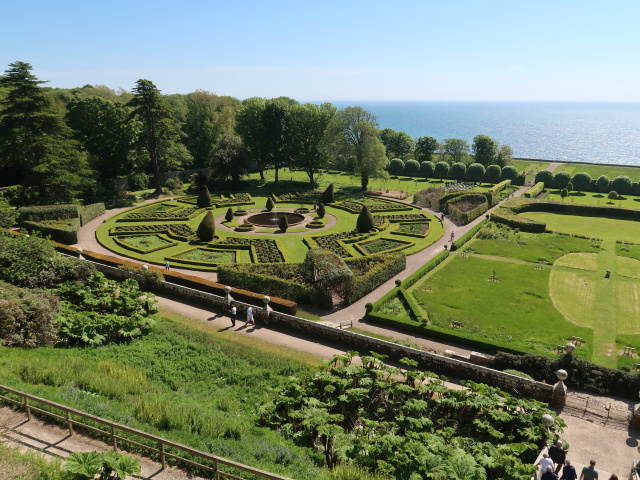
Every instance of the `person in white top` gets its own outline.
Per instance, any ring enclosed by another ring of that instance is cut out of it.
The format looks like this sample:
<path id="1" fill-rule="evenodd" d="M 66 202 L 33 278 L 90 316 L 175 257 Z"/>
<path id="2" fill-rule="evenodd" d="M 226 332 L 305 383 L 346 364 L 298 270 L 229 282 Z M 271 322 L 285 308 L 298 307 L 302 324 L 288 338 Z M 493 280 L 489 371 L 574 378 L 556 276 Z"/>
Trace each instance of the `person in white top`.
<path id="1" fill-rule="evenodd" d="M 549 458 L 549 454 L 545 452 L 542 459 L 540 460 L 539 464 L 541 467 L 541 472 L 546 472 L 549 466 L 553 469 L 555 468 L 555 464 L 551 458 Z"/>

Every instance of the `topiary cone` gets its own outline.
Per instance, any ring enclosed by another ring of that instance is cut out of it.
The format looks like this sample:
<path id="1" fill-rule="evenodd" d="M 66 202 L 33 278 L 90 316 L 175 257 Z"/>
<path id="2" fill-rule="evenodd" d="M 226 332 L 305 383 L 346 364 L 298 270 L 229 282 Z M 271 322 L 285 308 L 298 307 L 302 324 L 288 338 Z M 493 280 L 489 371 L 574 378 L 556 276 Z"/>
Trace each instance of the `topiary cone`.
<path id="1" fill-rule="evenodd" d="M 334 201 L 334 185 L 332 182 L 325 190 L 322 194 L 322 203 L 326 204 L 335 202 Z"/>
<path id="2" fill-rule="evenodd" d="M 320 218 L 324 218 L 326 211 L 325 212 L 325 207 L 323 203 L 321 203 L 318 205 L 317 212 L 317 216 Z"/>
<path id="3" fill-rule="evenodd" d="M 233 211 L 231 207 L 229 207 L 225 215 L 225 220 L 228 222 L 232 221 L 234 217 Z"/>
<path id="4" fill-rule="evenodd" d="M 286 215 L 282 215 L 279 221 L 279 227 L 282 232 L 286 232 L 287 229 L 289 225 L 287 216 Z"/>
<path id="5" fill-rule="evenodd" d="M 215 236 L 215 223 L 212 212 L 208 211 L 198 227 L 197 231 L 198 237 L 201 241 L 208 242 L 213 240 Z"/>
<path id="6" fill-rule="evenodd" d="M 212 203 L 211 200 L 211 196 L 207 187 L 205 185 L 197 199 L 197 206 L 200 208 L 205 208 L 210 207 Z"/>
<path id="7" fill-rule="evenodd" d="M 271 197 L 268 197 L 265 207 L 269 212 L 273 210 L 274 206 L 275 206 L 273 201 Z"/>
<path id="8" fill-rule="evenodd" d="M 359 232 L 363 233 L 367 233 L 374 229 L 374 221 L 373 216 L 366 205 L 364 205 L 357 219 L 356 228 Z"/>

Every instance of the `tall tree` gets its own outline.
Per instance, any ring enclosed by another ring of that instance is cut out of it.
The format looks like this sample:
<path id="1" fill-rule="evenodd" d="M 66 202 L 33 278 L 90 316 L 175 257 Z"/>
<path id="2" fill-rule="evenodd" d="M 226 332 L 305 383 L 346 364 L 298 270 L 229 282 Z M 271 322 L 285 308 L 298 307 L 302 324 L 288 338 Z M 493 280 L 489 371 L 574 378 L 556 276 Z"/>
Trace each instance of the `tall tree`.
<path id="1" fill-rule="evenodd" d="M 459 139 L 455 139 L 449 138 L 450 139 L 445 139 L 443 148 L 445 154 L 449 156 L 449 160 L 454 163 L 461 162 L 465 156 L 469 154 L 469 146 L 467 142 L 463 140 Z"/>
<path id="2" fill-rule="evenodd" d="M 188 94 L 186 100 L 187 110 L 183 129 L 187 137 L 185 143 L 194 159 L 194 167 L 207 167 L 211 152 L 224 135 L 233 133 L 235 122 L 236 103 L 229 97 L 223 97 L 201 90 Z"/>
<path id="3" fill-rule="evenodd" d="M 261 180 L 264 180 L 264 171 L 268 165 L 267 153 L 266 152 L 267 146 L 264 140 L 264 136 L 262 120 L 262 115 L 266 106 L 266 99 L 257 97 L 253 97 L 245 100 L 236 117 L 236 130 L 242 139 L 247 148 L 251 160 L 257 166 Z"/>
<path id="4" fill-rule="evenodd" d="M 279 170 L 288 165 L 288 158 L 285 151 L 286 141 L 285 137 L 287 113 L 290 106 L 288 102 L 281 99 L 270 99 L 267 103 L 262 113 L 262 126 L 264 138 L 263 138 L 266 147 L 265 152 L 267 156 L 267 164 L 273 167 L 275 171 L 275 182 L 279 182 Z"/>
<path id="5" fill-rule="evenodd" d="M 242 175 L 246 174 L 249 168 L 249 155 L 241 137 L 232 133 L 222 135 L 218 143 L 218 147 L 211 152 L 211 159 L 209 162 L 213 169 L 214 177 L 225 181 L 230 178 L 235 185 L 239 182 Z"/>
<path id="6" fill-rule="evenodd" d="M 424 136 L 426 137 L 421 137 L 416 141 L 415 152 L 416 159 L 421 162 L 426 161 L 433 161 L 434 155 L 438 150 L 440 146 L 438 142 L 435 138 L 428 136 Z"/>
<path id="7" fill-rule="evenodd" d="M 155 194 L 159 196 L 162 192 L 160 172 L 160 162 L 162 137 L 166 135 L 171 130 L 170 119 L 170 114 L 168 109 L 160 95 L 160 91 L 157 88 L 151 81 L 144 79 L 139 79 L 136 83 L 136 87 L 132 90 L 134 95 L 128 103 L 133 109 L 132 114 L 142 120 L 144 125 L 145 141 L 145 146 L 150 158 L 154 179 Z"/>
<path id="8" fill-rule="evenodd" d="M 487 135 L 476 135 L 474 138 L 472 147 L 475 163 L 478 163 L 484 166 L 485 168 L 493 163 L 496 157 L 498 144 Z"/>
<path id="9" fill-rule="evenodd" d="M 135 168 L 137 161 L 134 148 L 141 131 L 141 125 L 137 120 L 130 118 L 130 108 L 120 102 L 93 95 L 89 96 L 82 95 L 72 99 L 68 106 L 67 119 L 70 126 L 75 130 L 77 138 L 90 155 L 90 162 L 102 178 L 112 178 L 129 174 Z"/>
<path id="10" fill-rule="evenodd" d="M 319 106 L 314 104 L 294 105 L 288 109 L 286 123 L 286 153 L 295 168 L 306 172 L 313 187 L 315 185 L 317 173 L 327 165 L 328 159 L 329 146 L 335 144 L 334 130 L 330 128 L 331 123 L 336 115 L 337 109 L 328 102 Z"/>
<path id="11" fill-rule="evenodd" d="M 380 138 L 386 149 L 388 159 L 398 158 L 406 160 L 415 147 L 415 142 L 407 133 L 395 131 L 391 129 L 387 128 L 380 131 Z"/>
<path id="12" fill-rule="evenodd" d="M 378 137 L 377 118 L 360 107 L 356 106 L 346 108 L 340 112 L 344 137 L 346 143 L 350 148 L 355 159 L 355 172 L 360 175 L 363 190 L 367 189 L 370 177 L 387 177 L 385 170 L 387 163 L 386 153 L 384 146 Z"/>
<path id="13" fill-rule="evenodd" d="M 62 112 L 39 84 L 44 84 L 31 73 L 32 68 L 30 64 L 18 61 L 10 64 L 4 76 L 0 77 L 0 88 L 6 89 L 6 95 L 0 104 L 0 181 L 5 184 L 18 183 L 25 186 L 32 201 L 43 202 L 68 201 L 76 197 L 88 186 L 91 173 L 86 160 L 86 154 L 80 151 L 78 143 L 72 139 L 72 131 L 64 121 Z"/>

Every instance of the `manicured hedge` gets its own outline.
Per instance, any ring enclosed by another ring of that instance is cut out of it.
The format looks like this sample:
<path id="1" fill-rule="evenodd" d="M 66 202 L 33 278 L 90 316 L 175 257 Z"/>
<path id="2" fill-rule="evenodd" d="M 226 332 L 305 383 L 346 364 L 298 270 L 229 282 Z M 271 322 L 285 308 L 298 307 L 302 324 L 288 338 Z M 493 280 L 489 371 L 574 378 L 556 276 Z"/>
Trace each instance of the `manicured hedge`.
<path id="1" fill-rule="evenodd" d="M 511 185 L 511 180 L 509 179 L 501 182 L 495 185 L 487 192 L 491 194 L 489 201 L 490 206 L 495 205 L 498 201 L 500 192 Z"/>
<path id="2" fill-rule="evenodd" d="M 83 226 L 92 220 L 104 214 L 106 212 L 104 203 L 96 203 L 89 205 L 85 206 L 81 206 L 79 210 L 80 222 L 81 226 Z"/>
<path id="3" fill-rule="evenodd" d="M 482 194 L 472 194 L 474 193 L 461 196 L 447 203 L 447 211 L 450 217 L 451 217 L 458 223 L 463 225 L 467 224 L 487 211 L 489 207 L 489 203 L 486 196 Z M 466 201 L 474 201 L 480 204 L 471 210 L 466 212 L 459 210 L 456 206 L 458 202 L 463 202 Z"/>
<path id="4" fill-rule="evenodd" d="M 534 198 L 538 196 L 544 190 L 545 186 L 544 182 L 538 182 L 532 187 L 527 190 L 523 195 L 526 198 Z"/>
<path id="5" fill-rule="evenodd" d="M 350 259 L 345 259 L 345 263 L 353 270 L 361 270 L 363 265 L 370 265 L 380 259 L 384 259 L 383 263 L 374 263 L 373 267 L 366 269 L 365 275 L 353 275 L 352 284 L 346 293 L 344 301 L 347 305 L 353 303 L 375 289 L 394 276 L 402 271 L 406 268 L 406 255 L 402 253 L 387 253 L 385 254 L 373 255 L 366 257 Z"/>
<path id="6" fill-rule="evenodd" d="M 21 221 L 20 226 L 30 232 L 36 231 L 41 233 L 44 236 L 50 236 L 52 240 L 68 244 L 74 244 L 78 243 L 78 230 L 80 227 L 80 220 L 76 218 L 65 219 L 65 223 L 58 222 L 54 225 L 50 225 L 45 221 L 40 222 L 30 221 Z"/>
<path id="7" fill-rule="evenodd" d="M 437 255 L 424 265 L 415 272 L 405 279 L 402 284 L 404 288 L 408 289 L 416 283 L 429 272 L 446 259 L 451 253 L 447 250 L 446 250 Z"/>
<path id="8" fill-rule="evenodd" d="M 455 251 L 461 247 L 467 242 L 473 238 L 476 234 L 489 220 L 483 220 L 467 232 L 457 240 L 453 242 L 450 248 L 451 251 Z"/>
<path id="9" fill-rule="evenodd" d="M 27 207 L 22 207 L 18 209 L 19 217 L 19 221 L 23 222 L 27 221 L 32 222 L 38 222 L 48 220 L 62 220 L 76 218 L 80 218 L 80 214 L 79 212 L 80 206 L 75 204 L 62 204 L 60 205 L 37 206 Z"/>
<path id="10" fill-rule="evenodd" d="M 143 249 L 132 245 L 122 240 L 121 237 L 114 237 L 113 239 L 115 243 L 124 248 L 141 254 L 146 254 L 150 253 L 170 247 L 178 245 L 178 242 L 174 241 L 148 249 Z M 169 240 L 169 238 L 162 235 L 158 235 L 162 238 Z M 133 235 L 126 235 L 123 237 L 131 236 Z"/>

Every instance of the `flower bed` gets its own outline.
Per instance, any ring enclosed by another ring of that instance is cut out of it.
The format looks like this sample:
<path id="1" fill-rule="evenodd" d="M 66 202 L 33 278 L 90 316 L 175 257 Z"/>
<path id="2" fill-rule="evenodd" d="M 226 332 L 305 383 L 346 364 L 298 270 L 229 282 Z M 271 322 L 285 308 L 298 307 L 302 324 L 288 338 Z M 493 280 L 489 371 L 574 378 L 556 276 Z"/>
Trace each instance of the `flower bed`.
<path id="1" fill-rule="evenodd" d="M 338 255 L 342 258 L 347 258 L 353 256 L 339 242 L 347 240 L 355 241 L 368 238 L 369 234 L 365 234 L 355 231 L 345 232 L 321 236 L 312 237 L 312 242 L 306 242 L 310 249 L 315 248 L 320 248 L 328 250 Z"/>
<path id="2" fill-rule="evenodd" d="M 111 228 L 109 232 L 112 235 L 119 235 L 131 233 L 168 233 L 173 237 L 178 237 L 186 239 L 194 235 L 195 233 L 188 224 L 165 224 L 163 225 L 139 225 L 119 226 Z"/>
<path id="3" fill-rule="evenodd" d="M 383 252 L 395 251 L 403 249 L 412 245 L 414 243 L 384 238 L 380 238 L 369 241 L 359 242 L 354 246 L 365 255 L 370 255 Z"/>
<path id="4" fill-rule="evenodd" d="M 145 254 L 160 250 L 172 246 L 177 245 L 178 243 L 167 238 L 161 234 L 154 234 L 150 235 L 137 235 L 117 236 L 113 239 L 117 244 L 127 249 L 140 253 Z"/>
<path id="5" fill-rule="evenodd" d="M 236 252 L 232 250 L 215 249 L 205 248 L 193 248 L 172 257 L 180 261 L 185 261 L 185 260 L 198 263 L 208 263 L 212 264 L 229 263 L 236 263 Z"/>
<path id="6" fill-rule="evenodd" d="M 232 237 L 234 238 L 228 238 L 220 242 L 221 244 L 236 245 L 249 245 L 254 246 L 258 262 L 263 263 L 277 263 L 284 262 L 284 256 L 279 248 L 276 240 L 264 239 L 253 239 Z"/>
<path id="7" fill-rule="evenodd" d="M 149 221 L 178 220 L 188 220 L 200 214 L 204 209 L 196 207 L 183 207 L 174 211 L 166 212 L 149 212 L 139 211 L 126 214 L 116 220 L 118 221 Z"/>

